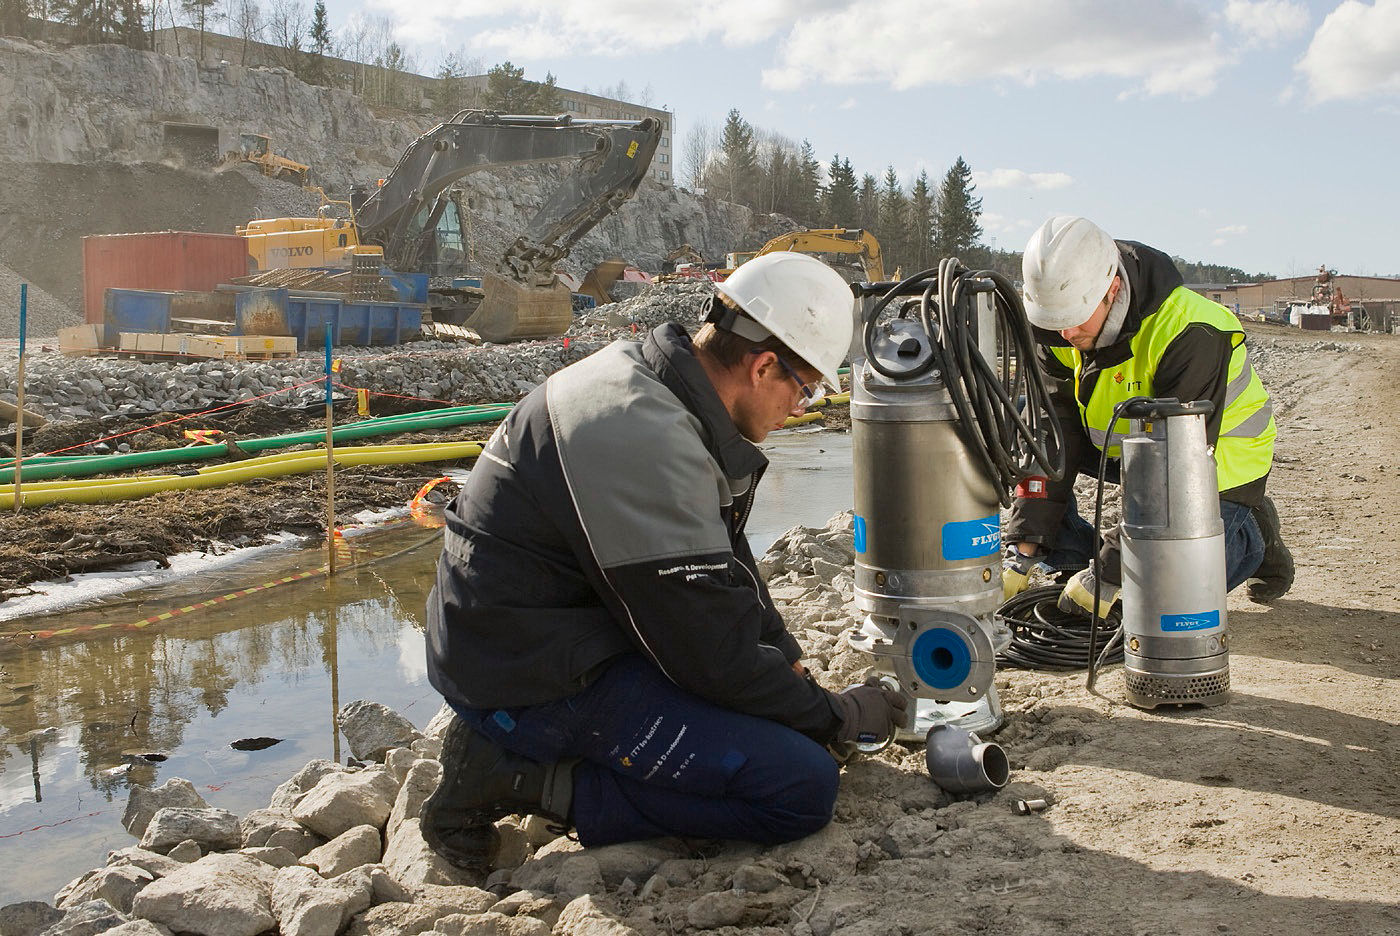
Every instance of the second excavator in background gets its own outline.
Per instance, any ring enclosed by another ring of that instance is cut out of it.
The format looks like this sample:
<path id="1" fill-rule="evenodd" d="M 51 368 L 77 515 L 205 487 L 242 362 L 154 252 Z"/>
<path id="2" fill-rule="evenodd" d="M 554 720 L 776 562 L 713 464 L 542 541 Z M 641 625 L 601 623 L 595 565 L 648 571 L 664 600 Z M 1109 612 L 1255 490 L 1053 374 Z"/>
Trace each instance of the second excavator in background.
<path id="1" fill-rule="evenodd" d="M 507 115 L 469 109 L 429 130 L 409 145 L 392 171 L 365 197 L 351 198 L 351 217 L 284 218 L 253 221 L 239 231 L 249 240 L 250 264 L 259 271 L 292 267 L 343 267 L 381 260 L 392 270 L 444 275 L 447 261 L 463 257 L 460 206 L 451 187 L 469 173 L 487 169 L 560 162 L 572 167 L 521 232 L 481 275 L 483 299 L 462 322 L 490 342 L 560 336 L 572 321 L 572 295 L 553 270 L 582 236 L 631 198 L 644 178 L 662 135 L 658 120 L 584 120 L 567 116 Z M 450 316 L 459 303 L 445 300 L 441 308 Z M 443 295 L 462 292 L 448 288 Z"/>
<path id="2" fill-rule="evenodd" d="M 880 244 L 873 234 L 863 229 L 834 228 L 830 229 L 802 229 L 783 234 L 771 239 L 755 252 L 728 255 L 741 262 L 778 251 L 793 251 L 810 254 L 826 254 L 857 255 L 860 265 L 860 272 L 865 282 L 884 282 L 885 274 Z M 841 266 L 835 266 L 841 272 Z"/>

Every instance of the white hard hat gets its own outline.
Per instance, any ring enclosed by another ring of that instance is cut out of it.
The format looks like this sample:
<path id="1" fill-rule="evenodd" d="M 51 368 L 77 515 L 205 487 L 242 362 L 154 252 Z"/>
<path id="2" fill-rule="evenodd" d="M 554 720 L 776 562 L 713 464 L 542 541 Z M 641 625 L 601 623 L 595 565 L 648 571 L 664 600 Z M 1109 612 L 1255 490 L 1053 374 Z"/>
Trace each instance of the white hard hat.
<path id="1" fill-rule="evenodd" d="M 1091 221 L 1081 217 L 1057 216 L 1048 220 L 1032 235 L 1023 255 L 1022 263 L 1026 314 L 1033 325 L 1056 332 L 1084 324 L 1104 298 L 1118 270 L 1120 259 L 1118 248 L 1110 236 Z"/>
<path id="2" fill-rule="evenodd" d="M 783 251 L 763 255 L 745 263 L 716 287 L 717 291 L 732 301 L 751 319 L 818 371 L 831 387 L 840 388 L 837 372 L 849 350 L 854 322 L 854 297 L 849 285 L 835 270 L 816 258 L 805 254 Z M 754 335 L 744 329 L 741 319 L 720 326 L 756 341 L 764 340 L 768 335 Z"/>

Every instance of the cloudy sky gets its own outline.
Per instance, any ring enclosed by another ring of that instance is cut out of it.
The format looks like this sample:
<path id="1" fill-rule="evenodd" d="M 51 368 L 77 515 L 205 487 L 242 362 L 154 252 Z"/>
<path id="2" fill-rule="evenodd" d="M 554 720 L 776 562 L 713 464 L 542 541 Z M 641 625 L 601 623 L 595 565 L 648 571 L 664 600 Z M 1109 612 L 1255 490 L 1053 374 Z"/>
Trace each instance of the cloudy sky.
<path id="1" fill-rule="evenodd" d="M 388 17 L 427 73 L 446 52 L 460 50 L 489 64 L 509 59 L 536 79 L 552 71 L 564 87 L 596 89 L 621 82 L 675 113 L 677 158 L 683 162 L 685 134 L 695 121 L 719 123 L 733 106 L 755 125 L 813 143 L 819 158 L 849 157 L 858 171 L 878 174 L 892 164 L 905 180 L 924 167 L 936 178 L 960 155 L 974 168 L 987 241 L 1020 250 L 1033 228 L 1053 213 L 1091 216 L 1117 237 L 1141 240 L 1178 255 L 1283 275 L 1310 273 L 1321 263 L 1351 274 L 1400 275 L 1400 0 L 793 0 L 405 0 L 328 0 L 334 26 L 356 15 Z"/>

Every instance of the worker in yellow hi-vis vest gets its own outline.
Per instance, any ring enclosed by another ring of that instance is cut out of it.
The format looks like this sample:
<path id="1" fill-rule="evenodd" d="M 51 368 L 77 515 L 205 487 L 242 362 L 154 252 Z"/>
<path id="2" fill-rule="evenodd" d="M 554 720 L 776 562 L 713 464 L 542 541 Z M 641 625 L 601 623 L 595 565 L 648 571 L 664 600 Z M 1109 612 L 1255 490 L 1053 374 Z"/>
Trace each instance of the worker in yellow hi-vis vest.
<path id="1" fill-rule="evenodd" d="M 1266 491 L 1276 431 L 1269 394 L 1252 367 L 1241 323 L 1228 309 L 1186 288 L 1170 256 L 1138 242 L 1115 240 L 1086 218 L 1058 216 L 1046 221 L 1030 240 L 1023 256 L 1025 306 L 1039 343 L 1041 367 L 1057 388 L 1051 393 L 1066 436 L 1066 474 L 1059 482 L 1035 478 L 1019 487 L 1005 530 L 1004 593 L 1008 597 L 1024 589 L 1032 568 L 1041 562 L 1058 571 L 1080 570 L 1066 582 L 1060 603 L 1063 610 L 1092 609 L 1095 589 L 1092 557 L 1100 553 L 1100 611 L 1105 615 L 1120 593 L 1121 567 L 1116 530 L 1105 532 L 1102 543 L 1077 510 L 1072 486 L 1078 473 L 1096 476 L 1102 452 L 1108 454 L 1107 481 L 1117 482 L 1121 442 L 1128 420 L 1109 426 L 1115 405 L 1132 396 L 1212 401 L 1216 408 L 1207 421 L 1207 442 L 1214 448 L 1225 540 L 1227 589 L 1248 581 L 1250 598 L 1260 602 L 1278 598 L 1291 587 L 1295 563 L 1281 536 L 1278 514 Z"/>

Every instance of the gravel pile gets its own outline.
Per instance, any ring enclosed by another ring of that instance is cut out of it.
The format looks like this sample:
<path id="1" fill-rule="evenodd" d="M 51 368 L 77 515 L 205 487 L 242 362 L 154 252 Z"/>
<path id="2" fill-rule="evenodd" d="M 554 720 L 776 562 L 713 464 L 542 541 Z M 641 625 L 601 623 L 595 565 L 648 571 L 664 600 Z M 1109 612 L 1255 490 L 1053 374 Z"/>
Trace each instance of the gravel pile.
<path id="1" fill-rule="evenodd" d="M 642 296 L 581 315 L 564 339 L 475 346 L 443 341 L 421 341 L 385 348 L 342 348 L 341 384 L 379 392 L 460 404 L 517 401 L 555 371 L 594 352 L 617 337 L 640 338 L 657 324 L 675 318 L 693 327 L 697 320 L 695 313 L 709 290 L 705 283 L 651 286 Z M 52 351 L 30 353 L 26 363 L 26 408 L 54 421 L 104 415 L 195 410 L 272 394 L 266 403 L 300 407 L 324 399 L 321 385 L 296 386 L 315 379 L 324 371 L 323 355 L 307 351 L 294 358 L 265 361 L 205 361 L 183 364 L 96 357 L 67 358 Z M 15 369 L 12 357 L 0 372 L 0 399 L 15 402 Z"/>
<path id="2" fill-rule="evenodd" d="M 0 341 L 18 340 L 19 295 L 21 283 L 28 282 L 26 326 L 27 344 L 55 336 L 60 328 L 81 323 L 81 314 L 6 266 L 0 263 Z"/>

